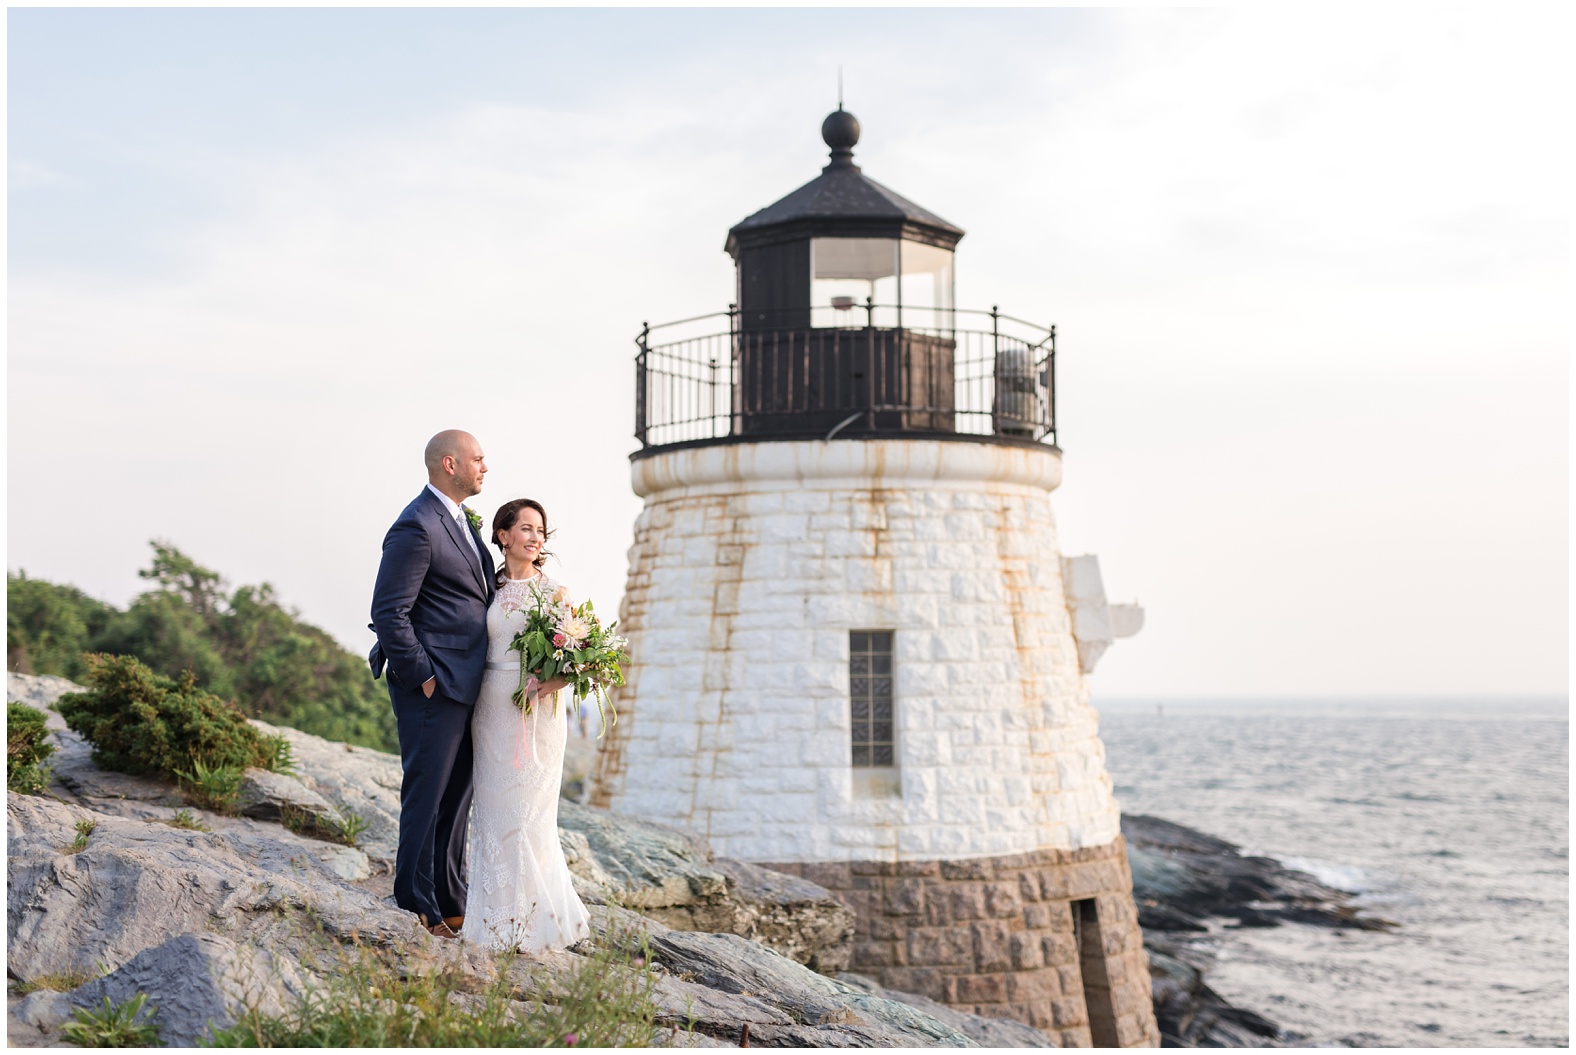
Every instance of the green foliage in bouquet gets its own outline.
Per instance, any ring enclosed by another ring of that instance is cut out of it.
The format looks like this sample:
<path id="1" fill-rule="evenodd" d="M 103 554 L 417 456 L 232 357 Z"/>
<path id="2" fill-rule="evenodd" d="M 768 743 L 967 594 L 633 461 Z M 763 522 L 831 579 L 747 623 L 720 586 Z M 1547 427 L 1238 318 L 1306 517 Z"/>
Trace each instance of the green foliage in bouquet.
<path id="1" fill-rule="evenodd" d="M 332 637 L 280 603 L 269 584 L 226 589 L 219 573 L 201 566 L 168 543 L 155 542 L 152 565 L 138 574 L 155 584 L 123 612 L 88 597 L 75 588 L 8 573 L 8 669 L 24 673 L 58 674 L 80 682 L 87 674 L 86 653 L 100 652 L 134 655 L 155 672 L 174 679 L 190 671 L 205 690 L 237 702 L 249 716 L 329 738 L 385 750 L 397 750 L 397 735 L 386 693 L 375 683 L 364 660 L 341 647 Z"/>
<path id="2" fill-rule="evenodd" d="M 511 698 L 526 714 L 532 711 L 535 694 L 527 691 L 527 678 L 534 677 L 540 684 L 563 678 L 577 701 L 596 696 L 601 724 L 599 739 L 617 720 L 616 712 L 606 694 L 608 689 L 626 684 L 621 665 L 629 663 L 626 639 L 615 634 L 617 620 L 603 628 L 589 599 L 578 606 L 570 606 L 563 590 L 550 599 L 532 586 L 533 604 L 526 609 L 526 625 L 515 637 L 511 646 L 521 654 L 522 683 Z"/>
<path id="3" fill-rule="evenodd" d="M 40 794 L 48 785 L 50 777 L 48 760 L 56 748 L 47 741 L 48 732 L 45 713 L 17 702 L 8 702 L 6 728 L 8 743 L 6 769 L 8 790 L 29 794 Z"/>
<path id="4" fill-rule="evenodd" d="M 202 766 L 207 771 L 232 768 L 238 771 L 250 766 L 266 768 L 278 758 L 276 744 L 251 725 L 237 706 L 197 687 L 190 671 L 178 682 L 158 675 L 133 656 L 89 655 L 86 679 L 90 691 L 62 696 L 55 707 L 70 727 L 94 744 L 93 761 L 101 767 L 121 772 L 175 779 Z"/>

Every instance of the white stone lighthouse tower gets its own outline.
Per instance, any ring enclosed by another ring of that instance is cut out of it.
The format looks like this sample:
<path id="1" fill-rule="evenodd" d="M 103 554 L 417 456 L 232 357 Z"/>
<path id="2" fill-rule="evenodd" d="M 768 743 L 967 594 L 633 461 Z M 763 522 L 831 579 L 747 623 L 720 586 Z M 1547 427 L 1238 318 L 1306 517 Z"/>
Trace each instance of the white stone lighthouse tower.
<path id="1" fill-rule="evenodd" d="M 621 720 L 599 756 L 595 802 L 706 835 L 720 854 L 803 875 L 835 891 L 858 915 L 854 968 L 890 986 L 987 1014 L 1013 1016 L 1045 1030 L 1063 1045 L 1157 1045 L 1158 1038 L 1117 809 L 1083 675 L 1111 635 L 1092 565 L 1070 565 L 1084 583 L 1068 590 L 1050 502 L 1063 468 L 1056 440 L 1054 330 L 953 304 L 953 250 L 965 232 L 870 179 L 852 161 L 859 123 L 839 108 L 821 128 L 832 158 L 818 178 L 734 226 L 725 245 L 738 267 L 737 303 L 726 314 L 643 330 L 640 339 L 633 487 L 647 503 L 637 523 L 622 618 L 636 662 L 617 700 Z"/>

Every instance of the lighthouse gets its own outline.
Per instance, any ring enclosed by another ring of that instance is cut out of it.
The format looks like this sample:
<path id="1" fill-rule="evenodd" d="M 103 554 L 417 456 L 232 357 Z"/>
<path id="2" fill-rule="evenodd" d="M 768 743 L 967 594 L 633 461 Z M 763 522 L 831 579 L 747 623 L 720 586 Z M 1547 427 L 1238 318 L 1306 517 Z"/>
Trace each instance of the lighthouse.
<path id="1" fill-rule="evenodd" d="M 1061 480 L 1054 327 L 954 303 L 954 252 L 965 231 L 868 177 L 853 160 L 861 125 L 840 106 L 821 126 L 831 157 L 817 178 L 733 226 L 724 245 L 736 264 L 736 296 L 727 311 L 639 331 L 632 486 L 646 504 L 636 523 L 620 623 L 636 660 L 616 698 L 620 719 L 598 755 L 593 802 L 704 835 L 719 854 L 811 878 L 850 905 L 858 921 L 852 968 L 891 988 L 1039 1027 L 1064 1046 L 1159 1044 L 1118 811 L 1084 677 L 1113 637 L 1137 629 L 1138 611 L 1107 604 L 1092 557 L 1062 559 L 1050 498 Z"/>

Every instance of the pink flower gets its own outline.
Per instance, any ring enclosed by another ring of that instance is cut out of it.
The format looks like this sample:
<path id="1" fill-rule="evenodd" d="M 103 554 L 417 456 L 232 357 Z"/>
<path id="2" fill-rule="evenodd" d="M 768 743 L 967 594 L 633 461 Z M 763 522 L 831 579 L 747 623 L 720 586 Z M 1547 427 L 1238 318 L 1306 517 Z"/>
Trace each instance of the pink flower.
<path id="1" fill-rule="evenodd" d="M 552 639 L 555 647 L 562 648 L 565 646 L 566 638 L 563 633 L 555 633 Z"/>
<path id="2" fill-rule="evenodd" d="M 572 1046 L 576 1045 L 578 1039 L 576 1033 L 565 1034 L 564 1040 L 565 1046 Z"/>

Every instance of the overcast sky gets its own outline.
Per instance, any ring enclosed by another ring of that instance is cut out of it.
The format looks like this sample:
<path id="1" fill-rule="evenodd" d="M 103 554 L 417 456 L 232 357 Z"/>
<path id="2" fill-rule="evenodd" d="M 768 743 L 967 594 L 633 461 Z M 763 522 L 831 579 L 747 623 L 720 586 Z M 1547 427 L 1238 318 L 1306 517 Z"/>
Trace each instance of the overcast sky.
<path id="1" fill-rule="evenodd" d="M 1055 503 L 1065 553 L 1099 553 L 1111 598 L 1143 603 L 1149 625 L 1108 652 L 1090 685 L 1101 696 L 1565 693 L 1567 682 L 1567 459 L 1571 82 L 1566 30 L 1536 11 L 1360 7 L 1332 11 L 900 10 L 9 10 L 8 564 L 122 605 L 139 591 L 150 538 L 167 539 L 236 582 L 272 581 L 286 602 L 360 652 L 383 531 L 421 484 L 420 447 L 438 428 L 465 427 L 481 438 L 492 468 L 479 509 L 525 494 L 543 500 L 559 531 L 557 576 L 608 610 L 621 592 L 638 500 L 630 490 L 634 336 L 642 324 L 724 309 L 733 290 L 726 229 L 815 176 L 826 158 L 818 131 L 844 67 L 847 105 L 864 127 L 855 158 L 871 176 L 968 231 L 957 253 L 958 302 L 1057 324 L 1064 483 Z"/>

